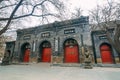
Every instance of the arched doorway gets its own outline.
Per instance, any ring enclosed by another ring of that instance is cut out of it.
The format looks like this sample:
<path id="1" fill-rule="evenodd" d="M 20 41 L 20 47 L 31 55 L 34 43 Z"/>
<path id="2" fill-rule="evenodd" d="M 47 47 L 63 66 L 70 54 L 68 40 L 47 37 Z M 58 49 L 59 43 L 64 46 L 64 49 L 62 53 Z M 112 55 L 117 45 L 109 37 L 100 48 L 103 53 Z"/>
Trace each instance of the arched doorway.
<path id="1" fill-rule="evenodd" d="M 78 63 L 79 61 L 79 53 L 77 41 L 73 39 L 67 39 L 64 43 L 64 62 L 67 63 Z"/>
<path id="2" fill-rule="evenodd" d="M 42 54 L 38 56 L 41 56 L 41 62 L 51 62 L 51 55 L 52 51 L 50 42 L 46 41 L 45 41 L 41 43 L 40 48 L 40 52 Z"/>
<path id="3" fill-rule="evenodd" d="M 22 45 L 21 50 L 22 54 L 21 52 L 21 61 L 24 62 L 29 62 L 30 49 L 30 44 L 28 43 L 26 43 Z"/>
<path id="4" fill-rule="evenodd" d="M 100 47 L 101 59 L 102 57 L 102 63 L 109 63 L 107 64 L 111 63 L 109 64 L 114 63 L 113 58 L 111 46 L 109 44 L 103 43 Z"/>

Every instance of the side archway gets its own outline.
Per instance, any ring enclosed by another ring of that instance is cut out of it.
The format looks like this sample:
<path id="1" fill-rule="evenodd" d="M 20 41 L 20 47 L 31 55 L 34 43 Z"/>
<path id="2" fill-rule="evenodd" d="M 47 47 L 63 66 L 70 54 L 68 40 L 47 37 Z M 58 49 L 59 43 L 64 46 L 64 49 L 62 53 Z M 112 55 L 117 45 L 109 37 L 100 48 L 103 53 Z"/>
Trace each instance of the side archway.
<path id="1" fill-rule="evenodd" d="M 104 43 L 100 45 L 100 52 L 102 60 L 102 63 L 107 64 L 107 63 L 110 64 L 114 63 L 114 58 L 113 57 L 111 45 L 107 44 L 108 43 Z"/>
<path id="2" fill-rule="evenodd" d="M 79 50 L 77 41 L 71 38 L 72 39 L 69 39 L 65 40 L 63 47 L 64 45 L 64 62 L 67 63 L 79 63 Z"/>
<path id="3" fill-rule="evenodd" d="M 29 62 L 29 61 L 30 55 L 29 57 L 30 53 L 30 47 L 31 47 L 29 43 L 25 43 L 21 46 L 21 50 L 20 61 L 23 62 Z"/>

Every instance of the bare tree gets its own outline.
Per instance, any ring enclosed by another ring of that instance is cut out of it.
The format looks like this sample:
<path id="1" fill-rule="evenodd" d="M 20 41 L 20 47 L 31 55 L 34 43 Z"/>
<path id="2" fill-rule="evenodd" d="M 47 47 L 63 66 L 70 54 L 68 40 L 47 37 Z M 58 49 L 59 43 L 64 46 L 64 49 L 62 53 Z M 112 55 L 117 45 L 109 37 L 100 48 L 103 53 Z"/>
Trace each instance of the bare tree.
<path id="1" fill-rule="evenodd" d="M 76 8 L 75 10 L 76 11 L 72 13 L 72 17 L 70 18 L 78 18 L 82 16 L 82 11 L 84 11 L 80 8 Z"/>
<path id="2" fill-rule="evenodd" d="M 103 6 L 101 6 L 97 5 L 96 9 L 90 11 L 90 15 L 92 24 L 96 24 L 94 25 L 92 25 L 91 28 L 92 30 L 96 30 L 97 29 L 102 30 L 106 32 L 106 35 L 108 40 L 111 44 L 116 50 L 118 52 L 119 58 L 120 56 L 120 44 L 119 46 L 120 42 L 120 20 L 119 22 L 120 16 L 120 7 L 119 3 L 117 3 L 111 0 L 112 1 L 109 1 L 107 0 L 107 4 Z M 111 34 L 109 30 L 110 28 L 114 28 L 115 29 L 114 32 L 114 38 L 111 37 Z"/>
<path id="3" fill-rule="evenodd" d="M 8 28 L 9 30 L 9 28 L 13 21 L 17 20 L 24 19 L 31 16 L 34 17 L 38 17 L 44 21 L 45 19 L 47 22 L 49 16 L 50 17 L 57 17 L 61 15 L 64 10 L 64 6 L 62 2 L 58 0 L 3 0 L 5 1 L 1 0 L 0 3 L 0 26 L 1 30 L 0 31 L 0 35 L 4 33 Z"/>

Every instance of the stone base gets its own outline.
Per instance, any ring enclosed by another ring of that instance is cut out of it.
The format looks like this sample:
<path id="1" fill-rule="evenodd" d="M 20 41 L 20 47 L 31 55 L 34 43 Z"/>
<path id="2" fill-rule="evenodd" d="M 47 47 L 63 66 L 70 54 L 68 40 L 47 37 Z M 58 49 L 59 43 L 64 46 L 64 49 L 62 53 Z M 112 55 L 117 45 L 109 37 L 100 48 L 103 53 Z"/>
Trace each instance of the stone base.
<path id="1" fill-rule="evenodd" d="M 116 63 L 120 63 L 120 61 L 118 57 L 116 57 L 115 60 Z"/>
<path id="2" fill-rule="evenodd" d="M 62 63 L 62 57 L 54 56 L 52 58 L 52 63 L 55 64 Z"/>
<path id="3" fill-rule="evenodd" d="M 9 61 L 4 61 L 0 64 L 3 65 L 10 65 Z"/>
<path id="4" fill-rule="evenodd" d="M 97 58 L 97 63 L 102 63 L 102 62 L 101 58 Z"/>
<path id="5" fill-rule="evenodd" d="M 92 69 L 93 68 L 90 61 L 86 62 L 85 61 L 84 68 L 87 69 Z"/>
<path id="6" fill-rule="evenodd" d="M 37 58 L 35 57 L 32 58 L 31 57 L 29 62 L 33 63 L 37 63 Z"/>
<path id="7" fill-rule="evenodd" d="M 84 69 L 91 69 L 94 68 L 90 65 L 86 65 L 85 64 Z"/>

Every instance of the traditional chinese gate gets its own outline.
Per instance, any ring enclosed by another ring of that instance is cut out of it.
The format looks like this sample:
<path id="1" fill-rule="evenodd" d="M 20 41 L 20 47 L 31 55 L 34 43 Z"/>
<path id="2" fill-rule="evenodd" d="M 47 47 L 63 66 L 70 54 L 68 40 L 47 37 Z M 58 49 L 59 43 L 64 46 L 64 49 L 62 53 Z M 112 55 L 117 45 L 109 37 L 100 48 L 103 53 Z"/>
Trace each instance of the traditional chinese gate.
<path id="1" fill-rule="evenodd" d="M 77 42 L 73 39 L 68 39 L 70 40 L 65 41 L 64 46 L 64 62 L 67 63 L 78 63 L 79 61 L 79 55 L 78 46 Z"/>
<path id="2" fill-rule="evenodd" d="M 41 54 L 42 58 L 42 62 L 51 62 L 51 54 L 52 50 L 51 52 L 51 46 L 49 42 L 47 41 L 46 41 L 42 43 L 42 56 Z"/>
<path id="3" fill-rule="evenodd" d="M 113 63 L 113 59 L 112 52 L 110 45 L 104 44 L 102 44 L 100 48 L 101 55 L 102 61 L 102 63 Z"/>

